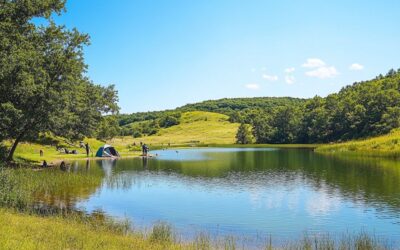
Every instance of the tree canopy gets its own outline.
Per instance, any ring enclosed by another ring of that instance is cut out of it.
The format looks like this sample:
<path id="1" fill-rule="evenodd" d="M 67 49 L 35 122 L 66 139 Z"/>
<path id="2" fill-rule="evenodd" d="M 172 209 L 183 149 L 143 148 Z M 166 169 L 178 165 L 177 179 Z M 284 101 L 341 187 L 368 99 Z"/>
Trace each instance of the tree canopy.
<path id="1" fill-rule="evenodd" d="M 113 86 L 104 87 L 94 84 L 85 76 L 86 66 L 83 55 L 83 48 L 90 43 L 88 35 L 79 33 L 76 29 L 69 30 L 62 26 L 58 26 L 51 18 L 51 14 L 60 14 L 64 9 L 66 1 L 58 0 L 43 0 L 39 1 L 27 0 L 2 0 L 0 6 L 0 140 L 9 139 L 14 142 L 8 156 L 8 160 L 12 159 L 15 149 L 20 141 L 35 139 L 40 132 L 50 131 L 56 135 L 68 138 L 75 139 L 93 135 L 104 114 L 114 113 L 118 111 L 117 100 L 117 93 Z M 44 18 L 47 22 L 43 25 L 37 25 L 31 20 L 34 18 Z"/>

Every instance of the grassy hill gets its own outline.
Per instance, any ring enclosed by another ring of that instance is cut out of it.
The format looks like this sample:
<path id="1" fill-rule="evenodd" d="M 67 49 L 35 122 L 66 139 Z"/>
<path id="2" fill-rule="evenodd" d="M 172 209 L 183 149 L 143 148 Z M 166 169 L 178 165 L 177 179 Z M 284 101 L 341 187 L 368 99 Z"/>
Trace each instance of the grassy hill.
<path id="1" fill-rule="evenodd" d="M 397 129 L 386 135 L 371 138 L 362 140 L 355 140 L 343 143 L 337 143 L 328 145 L 324 145 L 316 149 L 317 152 L 334 154 L 341 153 L 346 153 L 350 154 L 354 153 L 361 154 L 365 154 L 375 156 L 400 156 L 400 129 Z"/>
<path id="2" fill-rule="evenodd" d="M 166 145 L 169 143 L 172 145 L 209 144 L 231 144 L 235 143 L 235 137 L 239 124 L 235 123 L 231 123 L 228 121 L 229 117 L 225 115 L 216 113 L 199 111 L 194 111 L 190 112 L 186 112 L 181 115 L 179 124 L 168 128 L 163 128 L 158 131 L 156 135 L 134 138 L 130 136 L 126 136 L 114 139 L 113 143 L 116 147 L 135 143 L 137 144 L 141 141 L 148 144 L 157 145 Z M 138 124 L 134 124 L 131 126 L 135 126 Z"/>

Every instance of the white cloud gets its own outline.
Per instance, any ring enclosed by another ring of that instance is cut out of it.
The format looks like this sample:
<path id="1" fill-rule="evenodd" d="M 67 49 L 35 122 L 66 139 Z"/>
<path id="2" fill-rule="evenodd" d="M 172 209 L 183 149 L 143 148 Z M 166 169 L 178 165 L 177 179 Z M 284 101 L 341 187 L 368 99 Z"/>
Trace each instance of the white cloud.
<path id="1" fill-rule="evenodd" d="M 247 89 L 256 90 L 260 89 L 260 85 L 255 83 L 248 83 L 250 84 L 246 84 L 245 86 Z"/>
<path id="2" fill-rule="evenodd" d="M 303 64 L 302 65 L 303 67 L 308 68 L 313 68 L 324 67 L 326 65 L 325 62 L 320 59 L 316 58 L 310 58 Z"/>
<path id="3" fill-rule="evenodd" d="M 318 67 L 317 69 L 310 71 L 306 72 L 305 74 L 310 77 L 315 77 L 323 79 L 327 78 L 331 78 L 334 77 L 339 74 L 335 67 L 331 66 L 325 66 L 323 67 Z"/>
<path id="4" fill-rule="evenodd" d="M 285 73 L 291 73 L 295 71 L 295 68 L 293 67 L 289 67 L 291 68 L 286 68 L 285 71 Z"/>
<path id="5" fill-rule="evenodd" d="M 278 80 L 278 76 L 274 75 L 270 75 L 264 74 L 263 73 L 262 78 L 269 81 L 276 81 Z"/>
<path id="6" fill-rule="evenodd" d="M 295 77 L 290 75 L 286 75 L 288 76 L 285 76 L 285 81 L 287 84 L 291 84 L 295 83 Z"/>
<path id="7" fill-rule="evenodd" d="M 350 65 L 349 68 L 350 70 L 355 71 L 363 70 L 364 68 L 364 66 L 358 63 L 354 63 Z"/>

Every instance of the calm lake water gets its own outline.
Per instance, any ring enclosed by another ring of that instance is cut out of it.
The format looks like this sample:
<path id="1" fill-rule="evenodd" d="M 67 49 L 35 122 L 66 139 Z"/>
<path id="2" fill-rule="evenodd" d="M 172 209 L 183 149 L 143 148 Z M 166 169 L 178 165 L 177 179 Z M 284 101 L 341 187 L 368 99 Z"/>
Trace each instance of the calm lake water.
<path id="1" fill-rule="evenodd" d="M 151 152 L 159 156 L 152 158 L 138 158 L 84 162 L 75 163 L 76 170 L 103 175 L 102 183 L 92 190 L 85 190 L 84 195 L 75 197 L 69 201 L 74 206 L 88 212 L 101 211 L 108 215 L 120 218 L 129 218 L 136 227 L 148 227 L 159 221 L 168 222 L 182 235 L 189 238 L 200 232 L 207 232 L 212 235 L 238 235 L 248 237 L 267 236 L 271 235 L 274 239 L 291 239 L 301 237 L 304 233 L 311 234 L 322 232 L 337 236 L 349 232 L 359 233 L 363 231 L 387 238 L 395 242 L 400 242 L 400 163 L 393 160 L 361 157 L 335 157 L 320 155 L 309 150 L 291 149 L 205 148 L 203 149 L 162 150 Z"/>

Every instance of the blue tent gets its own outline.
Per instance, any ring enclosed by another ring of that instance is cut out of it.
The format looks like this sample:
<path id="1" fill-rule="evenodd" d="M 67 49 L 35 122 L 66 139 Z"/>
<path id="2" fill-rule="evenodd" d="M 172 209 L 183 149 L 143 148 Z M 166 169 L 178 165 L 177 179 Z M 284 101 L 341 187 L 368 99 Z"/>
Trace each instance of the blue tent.
<path id="1" fill-rule="evenodd" d="M 96 154 L 96 157 L 120 157 L 119 153 L 118 152 L 115 148 L 110 145 L 105 144 L 105 145 L 99 148 Z"/>

